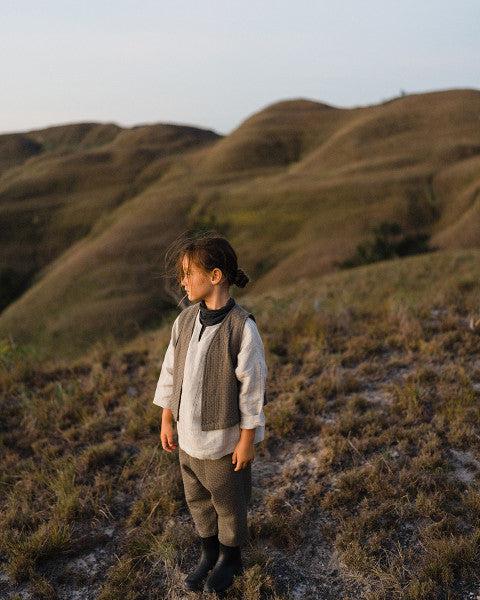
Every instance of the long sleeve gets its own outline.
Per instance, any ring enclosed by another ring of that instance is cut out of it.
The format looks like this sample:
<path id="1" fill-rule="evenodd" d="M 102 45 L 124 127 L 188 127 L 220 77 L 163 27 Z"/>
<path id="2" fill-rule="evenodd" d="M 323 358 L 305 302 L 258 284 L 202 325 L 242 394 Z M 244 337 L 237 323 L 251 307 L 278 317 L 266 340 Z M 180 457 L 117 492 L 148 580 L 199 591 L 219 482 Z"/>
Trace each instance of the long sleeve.
<path id="1" fill-rule="evenodd" d="M 263 344 L 255 322 L 251 319 L 247 319 L 244 327 L 237 365 L 235 372 L 237 378 L 240 382 L 239 405 L 241 418 L 240 427 L 244 429 L 251 429 L 265 426 L 265 419 L 263 410 L 267 369 Z"/>
<path id="2" fill-rule="evenodd" d="M 265 419 L 263 408 L 267 369 L 265 364 L 263 344 L 254 321 L 247 318 L 242 332 L 242 336 L 235 374 L 239 381 L 239 404 L 241 420 L 238 424 L 222 429 L 203 431 L 201 425 L 202 379 L 206 354 L 212 339 L 220 324 L 207 326 L 200 340 L 201 323 L 197 314 L 185 362 L 188 367 L 184 373 L 178 419 L 176 423 L 179 445 L 188 455 L 201 459 L 217 459 L 233 451 L 240 438 L 241 429 L 255 429 L 254 444 L 263 441 L 265 433 Z M 173 325 L 171 339 L 165 355 L 155 394 L 154 403 L 165 408 L 170 408 L 173 388 L 174 357 L 175 346 L 179 333 L 177 320 Z"/>
<path id="3" fill-rule="evenodd" d="M 172 327 L 172 331 L 170 341 L 166 352 L 164 358 L 159 378 L 157 384 L 153 403 L 162 407 L 165 408 L 171 409 L 171 399 L 173 388 L 174 355 L 175 344 L 178 336 L 178 318 L 176 319 Z"/>

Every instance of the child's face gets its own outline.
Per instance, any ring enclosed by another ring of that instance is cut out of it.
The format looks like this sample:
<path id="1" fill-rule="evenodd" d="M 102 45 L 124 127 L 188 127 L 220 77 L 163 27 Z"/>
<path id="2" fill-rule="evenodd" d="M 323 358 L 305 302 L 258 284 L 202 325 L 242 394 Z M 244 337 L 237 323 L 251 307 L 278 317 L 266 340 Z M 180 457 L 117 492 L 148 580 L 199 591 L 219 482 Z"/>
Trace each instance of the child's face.
<path id="1" fill-rule="evenodd" d="M 206 299 L 211 295 L 215 287 L 213 283 L 210 274 L 199 267 L 185 254 L 182 261 L 182 265 L 183 275 L 181 280 L 181 284 L 184 288 L 188 296 L 189 300 L 193 302 Z"/>

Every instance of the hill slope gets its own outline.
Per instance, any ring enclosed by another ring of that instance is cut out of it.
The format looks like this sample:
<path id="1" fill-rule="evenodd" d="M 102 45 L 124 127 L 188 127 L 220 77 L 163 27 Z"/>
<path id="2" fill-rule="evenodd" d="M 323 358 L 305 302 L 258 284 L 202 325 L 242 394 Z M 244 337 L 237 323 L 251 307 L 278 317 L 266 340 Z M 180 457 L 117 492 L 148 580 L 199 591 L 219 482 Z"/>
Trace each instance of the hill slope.
<path id="1" fill-rule="evenodd" d="M 252 541 L 244 550 L 245 571 L 225 598 L 262 598 L 266 600 L 384 598 L 391 600 L 438 600 L 442 598 L 473 598 L 477 595 L 480 552 L 480 367 L 480 329 L 473 324 L 480 318 L 480 249 L 444 251 L 385 262 L 311 279 L 261 295 L 251 293 L 243 298 L 244 305 L 255 314 L 265 346 L 269 375 L 267 382 L 266 439 L 258 446 L 252 472 L 254 501 L 248 514 Z M 98 599 L 161 597 L 176 600 L 186 597 L 181 582 L 198 557 L 198 540 L 184 500 L 177 454 L 164 453 L 159 445 L 160 409 L 151 403 L 168 339 L 171 320 L 163 328 L 140 334 L 123 347 L 109 342 L 76 360 L 39 364 L 36 357 L 7 343 L 0 346 L 0 475 L 6 492 L 0 495 L 0 596 L 5 597 L 40 595 L 44 597 Z"/>
<path id="2" fill-rule="evenodd" d="M 24 148 L 18 139 L 17 166 L 6 165 L 0 183 L 3 265 L 22 273 L 35 272 L 29 288 L 0 314 L 0 336 L 9 333 L 20 342 L 34 341 L 69 353 L 73 339 L 80 350 L 109 334 L 128 338 L 145 326 L 158 321 L 173 304 L 161 279 L 163 252 L 170 241 L 183 230 L 211 225 L 229 236 L 257 292 L 336 270 L 338 262 L 347 259 L 381 221 L 399 223 L 406 234 L 426 234 L 435 249 L 479 247 L 480 241 L 478 222 L 480 182 L 480 91 L 454 90 L 404 97 L 376 106 L 346 110 L 304 100 L 277 103 L 248 118 L 238 129 L 224 139 L 202 130 L 155 125 L 124 131 L 110 125 L 92 125 L 18 135 L 32 142 Z"/>

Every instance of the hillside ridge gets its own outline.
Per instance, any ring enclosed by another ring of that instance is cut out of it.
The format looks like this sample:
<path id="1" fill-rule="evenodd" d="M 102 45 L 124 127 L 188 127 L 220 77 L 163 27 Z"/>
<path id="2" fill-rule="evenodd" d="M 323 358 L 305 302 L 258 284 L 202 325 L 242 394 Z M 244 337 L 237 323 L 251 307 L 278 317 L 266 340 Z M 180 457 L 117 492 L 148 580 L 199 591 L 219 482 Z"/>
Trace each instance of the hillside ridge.
<path id="1" fill-rule="evenodd" d="M 480 92 L 476 90 L 448 90 L 401 97 L 368 107 L 339 108 L 304 99 L 285 100 L 264 108 L 248 118 L 227 137 L 199 128 L 158 123 L 122 128 L 112 123 L 71 124 L 0 137 L 0 203 L 2 272 L 11 289 L 0 316 L 0 335 L 67 350 L 73 334 L 84 349 L 106 334 L 125 339 L 158 322 L 176 305 L 163 277 L 163 256 L 166 246 L 183 231 L 213 228 L 228 236 L 238 253 L 240 262 L 250 276 L 253 293 L 338 270 L 340 264 L 355 253 L 357 246 L 369 240 L 381 222 L 395 223 L 406 236 L 425 235 L 434 250 L 480 247 Z"/>

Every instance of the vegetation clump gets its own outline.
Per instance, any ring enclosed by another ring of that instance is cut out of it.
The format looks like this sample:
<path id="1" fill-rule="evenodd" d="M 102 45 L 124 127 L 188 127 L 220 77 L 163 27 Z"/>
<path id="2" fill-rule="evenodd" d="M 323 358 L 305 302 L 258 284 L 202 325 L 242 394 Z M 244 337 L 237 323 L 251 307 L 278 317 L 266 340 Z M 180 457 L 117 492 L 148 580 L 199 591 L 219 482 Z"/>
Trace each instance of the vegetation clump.
<path id="1" fill-rule="evenodd" d="M 429 245 L 429 235 L 422 233 L 415 233 L 405 234 L 401 225 L 395 222 L 381 222 L 379 225 L 374 227 L 371 238 L 357 245 L 355 254 L 350 258 L 338 264 L 342 268 L 350 268 L 375 262 L 400 257 L 428 252 L 434 250 Z"/>
<path id="2" fill-rule="evenodd" d="M 24 292 L 29 286 L 34 274 L 34 272 L 24 274 L 20 273 L 11 267 L 4 267 L 0 267 L 0 312 Z"/>

